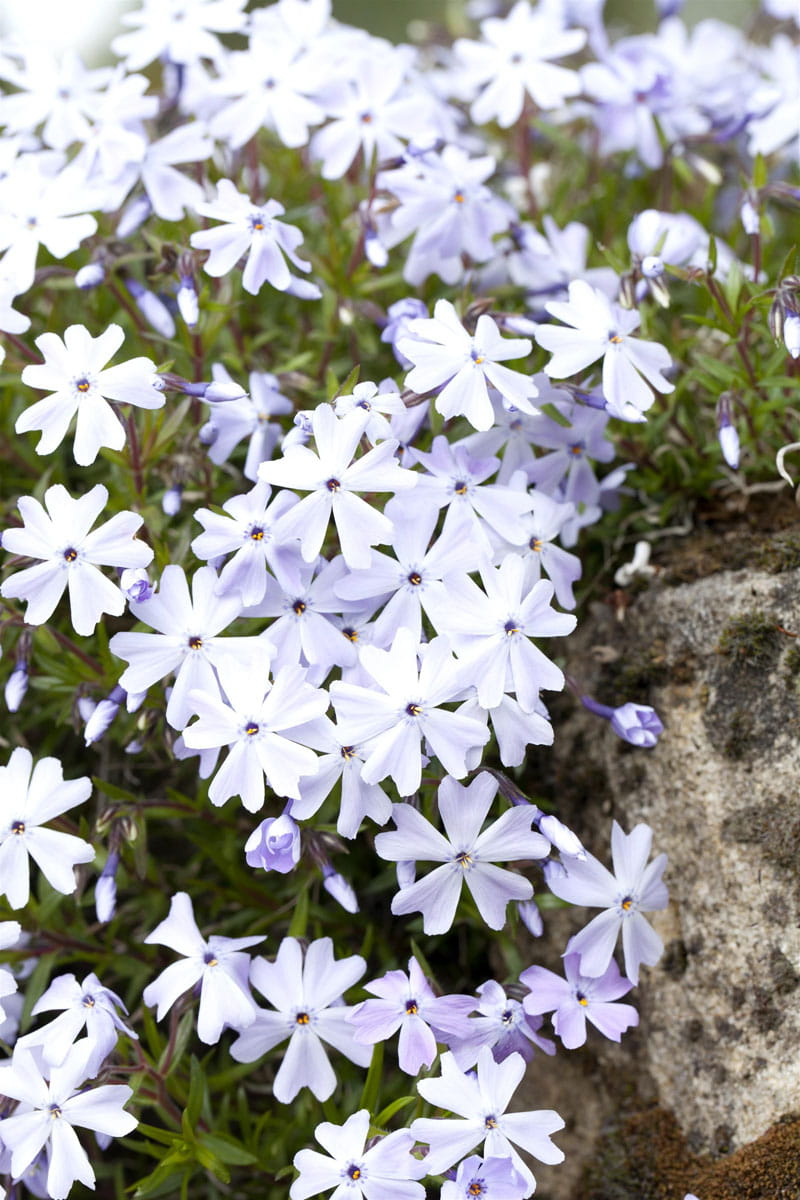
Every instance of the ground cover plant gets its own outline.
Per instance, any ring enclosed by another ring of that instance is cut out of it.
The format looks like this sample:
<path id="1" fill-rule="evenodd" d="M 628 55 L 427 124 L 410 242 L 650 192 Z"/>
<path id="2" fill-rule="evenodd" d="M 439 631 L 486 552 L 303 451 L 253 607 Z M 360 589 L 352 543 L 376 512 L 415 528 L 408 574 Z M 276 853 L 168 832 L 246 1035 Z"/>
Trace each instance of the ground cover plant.
<path id="1" fill-rule="evenodd" d="M 559 1164 L 565 1113 L 522 1107 L 514 1092 L 588 1039 L 620 1040 L 638 1022 L 635 985 L 664 949 L 649 917 L 668 905 L 669 868 L 647 825 L 611 826 L 605 860 L 588 853 L 528 764 L 558 737 L 547 702 L 564 687 L 641 754 L 669 735 L 669 718 L 627 695 L 590 697 L 568 673 L 569 637 L 598 586 L 626 588 L 647 574 L 649 542 L 714 498 L 794 485 L 800 345 L 797 5 L 766 0 L 746 31 L 712 20 L 687 29 L 677 2 L 653 5 L 653 31 L 635 36 L 604 25 L 602 0 L 471 0 L 452 29 L 431 26 L 400 47 L 337 21 L 328 0 L 283 0 L 246 9 L 244 0 L 145 0 L 113 42 L 115 66 L 95 68 L 8 39 L 0 49 L 0 395 L 3 565 L 0 622 L 5 707 L 0 768 L 0 1106 L 0 1170 L 7 1193 L 63 1199 L 87 1186 L 108 1197 L 216 1196 L 519 1200 L 534 1193 L 536 1163 Z M 559 975 L 539 962 L 551 910 L 572 905 L 575 919 Z"/>

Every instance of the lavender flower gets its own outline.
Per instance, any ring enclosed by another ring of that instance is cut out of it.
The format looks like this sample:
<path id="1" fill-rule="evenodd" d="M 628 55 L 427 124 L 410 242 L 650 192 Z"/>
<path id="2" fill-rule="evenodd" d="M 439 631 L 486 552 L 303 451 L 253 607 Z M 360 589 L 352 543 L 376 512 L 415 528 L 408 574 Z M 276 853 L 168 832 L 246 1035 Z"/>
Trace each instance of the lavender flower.
<path id="1" fill-rule="evenodd" d="M 521 1200 L 526 1195 L 527 1183 L 515 1168 L 510 1157 L 487 1157 L 483 1159 L 477 1155 L 470 1155 L 460 1163 L 455 1178 L 442 1181 L 441 1200 L 473 1200 L 478 1197 L 482 1200 Z"/>
<path id="2" fill-rule="evenodd" d="M 11 907 L 17 909 L 27 904 L 30 892 L 30 857 L 37 864 L 53 888 L 66 896 L 75 891 L 77 884 L 73 869 L 79 864 L 91 862 L 95 856 L 94 848 L 80 837 L 43 827 L 46 823 L 86 800 L 91 792 L 91 781 L 87 778 L 64 781 L 61 761 L 52 757 L 41 758 L 35 765 L 30 750 L 18 746 L 12 752 L 7 765 L 0 768 L 0 893 L 6 896 Z"/>
<path id="3" fill-rule="evenodd" d="M 613 303 L 600 291 L 579 280 L 569 284 L 569 303 L 551 302 L 546 305 L 548 312 L 563 322 L 562 326 L 542 325 L 537 329 L 536 339 L 543 348 L 554 353 L 545 370 L 548 375 L 560 379 L 576 375 L 599 358 L 603 358 L 603 391 L 610 414 L 629 421 L 642 421 L 644 412 L 654 403 L 653 389 L 662 393 L 672 392 L 675 388 L 662 374 L 672 365 L 667 349 L 653 342 L 633 339 L 629 336 L 640 324 L 638 315 Z"/>
<path id="4" fill-rule="evenodd" d="M 531 807 L 509 809 L 482 833 L 481 829 L 497 790 L 497 780 L 483 772 L 465 788 L 447 776 L 438 791 L 438 805 L 447 836 L 443 836 L 418 812 L 408 804 L 393 805 L 393 818 L 398 830 L 377 835 L 375 845 L 378 854 L 392 861 L 423 860 L 443 863 L 422 879 L 400 890 L 392 901 L 392 912 L 399 915 L 421 910 L 426 934 L 444 933 L 451 927 L 463 884 L 467 885 L 483 919 L 491 929 L 500 930 L 504 925 L 508 901 L 530 899 L 533 894 L 532 884 L 520 875 L 497 867 L 494 862 L 541 858 L 549 854 L 549 842 L 531 829 L 535 810 Z"/>
<path id="5" fill-rule="evenodd" d="M 238 191 L 230 180 L 222 179 L 217 184 L 217 199 L 211 203 L 199 203 L 195 207 L 199 214 L 224 222 L 213 228 L 192 233 L 190 240 L 192 247 L 211 252 L 203 267 L 207 274 L 217 277 L 227 274 L 244 254 L 248 255 L 242 279 L 243 289 L 255 296 L 266 281 L 279 291 L 288 291 L 294 279 L 285 260 L 301 271 L 310 271 L 310 264 L 297 256 L 296 251 L 304 238 L 300 230 L 277 219 L 285 211 L 283 205 L 272 199 L 261 205 L 254 204 L 247 196 Z"/>
<path id="6" fill-rule="evenodd" d="M 75 417 L 74 456 L 82 468 L 94 462 L 102 445 L 120 451 L 125 444 L 125 430 L 108 401 L 112 400 L 142 408 L 163 408 L 164 398 L 157 380 L 155 363 L 146 358 L 130 359 L 114 367 L 106 367 L 107 362 L 120 348 L 126 337 L 118 325 L 112 325 L 99 337 L 91 337 L 84 325 L 70 325 L 62 341 L 58 334 L 43 334 L 35 339 L 44 359 L 44 364 L 25 367 L 22 375 L 23 383 L 51 394 L 38 401 L 17 418 L 17 434 L 39 429 L 43 435 L 36 449 L 37 454 L 51 454 L 61 443 Z"/>
<path id="7" fill-rule="evenodd" d="M 615 872 L 613 876 L 593 855 L 567 860 L 564 864 L 565 874 L 551 873 L 548 878 L 549 889 L 560 898 L 574 904 L 605 909 L 568 942 L 567 953 L 579 953 L 581 973 L 595 978 L 604 975 L 609 965 L 620 930 L 622 931 L 626 975 L 634 984 L 638 983 L 640 964 L 655 965 L 663 950 L 663 943 L 642 914 L 646 912 L 666 908 L 669 894 L 661 877 L 668 861 L 663 853 L 647 866 L 652 840 L 652 830 L 645 824 L 638 824 L 628 836 L 614 820 L 612 828 L 612 854 Z"/>
<path id="8" fill-rule="evenodd" d="M 447 418 L 463 414 L 477 430 L 488 430 L 495 421 L 488 391 L 488 384 L 496 389 L 507 404 L 528 413 L 538 412 L 529 401 L 539 393 L 531 378 L 501 365 L 503 361 L 527 356 L 532 348 L 529 339 L 504 339 L 493 319 L 486 314 L 479 317 L 473 337 L 468 333 L 460 321 L 453 305 L 448 300 L 438 300 L 435 306 L 433 318 L 419 318 L 408 322 L 408 335 L 398 338 L 396 350 L 415 365 L 406 378 L 406 385 L 420 394 L 439 388 L 434 407 Z"/>
<path id="9" fill-rule="evenodd" d="M 552 1110 L 506 1113 L 506 1109 L 525 1072 L 526 1062 L 520 1054 L 512 1054 L 501 1063 L 495 1061 L 488 1046 L 484 1046 L 479 1053 L 476 1076 L 462 1072 L 450 1052 L 441 1057 L 441 1077 L 423 1079 L 417 1085 L 419 1093 L 434 1106 L 456 1113 L 456 1118 L 417 1118 L 409 1128 L 417 1139 L 430 1145 L 430 1150 L 425 1162 L 428 1173 L 439 1174 L 483 1142 L 485 1157 L 510 1158 L 514 1167 L 525 1180 L 525 1196 L 531 1195 L 535 1188 L 535 1178 L 515 1148 L 513 1142 L 542 1162 L 553 1164 L 563 1162 L 564 1154 L 551 1142 L 550 1135 L 565 1127 L 562 1118 Z"/>
<path id="10" fill-rule="evenodd" d="M 520 979 L 530 990 L 523 1002 L 526 1013 L 537 1015 L 553 1011 L 553 1028 L 567 1049 L 573 1049 L 584 1044 L 586 1040 L 586 1021 L 591 1022 L 607 1038 L 619 1042 L 624 1031 L 638 1024 L 638 1012 L 630 1005 L 613 1003 L 631 990 L 633 984 L 622 976 L 613 959 L 601 976 L 593 977 L 581 974 L 579 954 L 567 954 L 564 958 L 565 979 L 542 967 L 533 966 L 522 972 Z"/>
<path id="11" fill-rule="evenodd" d="M 205 1044 L 216 1044 L 225 1028 L 230 1027 L 241 1030 L 254 1022 L 258 1010 L 248 988 L 249 957 L 244 950 L 263 941 L 262 935 L 235 939 L 213 935 L 206 941 L 200 933 L 195 921 L 190 897 L 182 891 L 172 896 L 169 915 L 144 939 L 145 943 L 166 945 L 183 956 L 182 960 L 171 964 L 143 991 L 143 1002 L 151 1007 L 157 1006 L 156 1019 L 160 1021 L 181 995 L 200 984 L 200 1002 L 197 1023 L 198 1036 Z"/>
<path id="12" fill-rule="evenodd" d="M 93 1189 L 95 1177 L 90 1161 L 75 1132 L 75 1125 L 118 1138 L 131 1133 L 138 1124 L 137 1119 L 122 1109 L 133 1094 L 131 1087 L 106 1085 L 87 1089 L 82 1086 L 87 1078 L 92 1045 L 85 1040 L 70 1050 L 61 1066 L 48 1071 L 48 1080 L 32 1054 L 24 1048 L 15 1049 L 13 1058 L 0 1066 L 0 1093 L 21 1102 L 21 1108 L 3 1120 L 3 1143 L 11 1152 L 11 1173 L 18 1178 L 29 1167 L 44 1146 L 48 1146 L 47 1191 L 52 1200 L 65 1200 L 74 1182 L 80 1181 Z"/>
<path id="13" fill-rule="evenodd" d="M 285 937 L 281 943 L 274 963 L 259 957 L 253 962 L 251 973 L 251 983 L 273 1006 L 272 1010 L 257 1009 L 255 1019 L 231 1047 L 232 1057 L 239 1062 L 252 1062 L 288 1038 L 289 1045 L 273 1084 L 273 1094 L 280 1103 L 290 1104 L 302 1088 L 308 1087 L 319 1100 L 326 1100 L 336 1087 L 336 1078 L 322 1043 L 327 1041 L 352 1061 L 364 1067 L 371 1059 L 371 1050 L 356 1041 L 347 1017 L 352 1010 L 341 1003 L 341 995 L 360 978 L 366 967 L 364 959 L 357 955 L 335 961 L 331 938 L 322 938 L 310 943 L 304 955 L 301 943 L 293 937 Z"/>
<path id="14" fill-rule="evenodd" d="M 362 1197 L 366 1200 L 385 1200 L 388 1195 L 394 1200 L 423 1200 L 425 1193 L 423 1186 L 415 1180 L 427 1173 L 427 1165 L 411 1155 L 415 1140 L 408 1130 L 397 1130 L 366 1148 L 370 1125 L 370 1113 L 360 1109 L 340 1126 L 325 1122 L 318 1125 L 315 1134 L 318 1141 L 329 1152 L 330 1157 L 305 1148 L 295 1155 L 294 1165 L 300 1174 L 289 1189 L 290 1200 L 303 1200 L 333 1188 L 335 1200 L 342 1200 L 346 1197 Z"/>
<path id="15" fill-rule="evenodd" d="M 153 550 L 134 536 L 142 524 L 142 517 L 131 511 L 118 512 L 92 532 L 92 526 L 108 500 L 108 490 L 99 483 L 83 496 L 73 499 L 62 485 L 56 484 L 46 489 L 43 506 L 32 496 L 19 497 L 18 505 L 25 527 L 3 531 L 3 549 L 41 560 L 37 565 L 15 573 L 3 582 L 0 592 L 5 598 L 20 598 L 28 601 L 25 617 L 28 624 L 41 625 L 49 619 L 65 590 L 69 590 L 71 619 L 76 632 L 87 636 L 93 632 L 103 613 L 121 615 L 125 607 L 123 592 L 98 571 L 98 564 L 122 567 L 144 567 L 152 561 Z"/>
<path id="16" fill-rule="evenodd" d="M 507 996 L 500 984 L 493 980 L 489 980 L 476 989 L 480 998 L 477 1008 L 480 1015 L 469 1020 L 466 1036 L 447 1040 L 460 1069 L 467 1070 L 476 1063 L 482 1046 L 490 1046 L 496 1062 L 501 1062 L 513 1053 L 518 1053 L 529 1063 L 534 1056 L 534 1045 L 548 1055 L 555 1055 L 556 1045 L 538 1032 L 543 1022 L 541 1017 L 524 1009 L 519 1000 Z"/>
<path id="17" fill-rule="evenodd" d="M 399 1030 L 398 1057 L 400 1068 L 409 1075 L 417 1075 L 422 1066 L 429 1067 L 437 1054 L 437 1041 L 463 1037 L 469 1026 L 467 1015 L 476 1007 L 473 998 L 465 995 L 448 995 L 437 998 L 416 959 L 411 957 L 407 975 L 401 970 L 388 971 L 382 978 L 362 986 L 378 998 L 364 1001 L 350 1012 L 349 1021 L 355 1028 L 356 1041 L 372 1044 L 387 1039 Z"/>
<path id="18" fill-rule="evenodd" d="M 91 1052 L 86 1063 L 87 1077 L 92 1079 L 99 1073 L 101 1065 L 117 1044 L 120 1033 L 137 1040 L 137 1034 L 126 1025 L 116 1010 L 120 1008 L 127 1014 L 126 1006 L 115 993 L 102 985 L 94 973 L 89 973 L 81 984 L 71 972 L 55 978 L 33 1007 L 31 1015 L 36 1016 L 51 1010 L 62 1010 L 61 1014 L 36 1030 L 18 1039 L 16 1045 L 20 1047 L 41 1047 L 42 1060 L 51 1067 L 61 1065 L 79 1034 L 85 1029 Z"/>

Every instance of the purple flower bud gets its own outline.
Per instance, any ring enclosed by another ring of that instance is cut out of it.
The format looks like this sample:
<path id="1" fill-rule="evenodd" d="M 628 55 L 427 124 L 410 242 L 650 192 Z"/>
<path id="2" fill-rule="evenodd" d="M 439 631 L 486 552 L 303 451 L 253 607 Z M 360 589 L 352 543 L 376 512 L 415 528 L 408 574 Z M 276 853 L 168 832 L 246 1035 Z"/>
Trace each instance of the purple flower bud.
<path id="1" fill-rule="evenodd" d="M 290 872 L 296 866 L 300 856 L 300 833 L 299 828 L 287 812 L 278 817 L 266 819 L 251 834 L 245 845 L 245 856 L 248 865 L 268 871 L 273 870 L 283 874 Z"/>
<path id="2" fill-rule="evenodd" d="M 108 697 L 101 700 L 94 708 L 86 723 L 84 734 L 85 743 L 87 746 L 99 740 L 106 732 L 115 718 L 123 701 L 125 700 L 127 693 L 121 686 L 115 685 Z"/>
<path id="3" fill-rule="evenodd" d="M 323 885 L 326 891 L 347 911 L 354 914 L 360 911 L 356 895 L 350 883 L 329 865 L 323 867 Z"/>
<path id="4" fill-rule="evenodd" d="M 195 328 L 199 318 L 199 301 L 193 278 L 188 275 L 182 275 L 176 297 L 179 312 L 185 323 L 190 328 Z"/>
<path id="5" fill-rule="evenodd" d="M 13 713 L 17 712 L 28 689 L 29 676 L 27 661 L 23 660 L 17 662 L 6 683 L 5 690 L 5 700 L 8 710 Z"/>
<path id="6" fill-rule="evenodd" d="M 249 394 L 241 386 L 233 382 L 215 381 L 207 385 L 203 394 L 203 399 L 212 403 L 228 402 L 245 398 Z"/>
<path id="7" fill-rule="evenodd" d="M 517 908 L 520 917 L 528 932 L 534 937 L 538 937 L 542 936 L 544 929 L 543 923 L 540 911 L 534 900 L 523 901 L 518 903 Z"/>
<path id="8" fill-rule="evenodd" d="M 578 837 L 553 814 L 541 815 L 537 823 L 540 831 L 560 852 L 581 859 L 586 859 L 586 853 Z"/>
<path id="9" fill-rule="evenodd" d="M 740 459 L 740 441 L 737 429 L 731 424 L 719 427 L 718 438 L 724 459 L 732 470 L 738 470 Z"/>
<path id="10" fill-rule="evenodd" d="M 154 587 L 145 568 L 126 568 L 120 574 L 120 587 L 130 602 L 139 603 L 150 599 L 154 592 Z"/>
<path id="11" fill-rule="evenodd" d="M 104 281 L 106 273 L 104 267 L 99 263 L 95 262 L 87 265 L 79 269 L 75 275 L 75 283 L 78 288 L 82 290 L 89 290 L 99 285 Z"/>
<path id="12" fill-rule="evenodd" d="M 144 317 L 157 333 L 167 339 L 173 338 L 176 332 L 174 320 L 166 305 L 153 293 L 132 277 L 126 277 L 124 281 L 127 289 Z"/>
<path id="13" fill-rule="evenodd" d="M 717 409 L 718 438 L 724 458 L 729 467 L 734 470 L 738 469 L 740 458 L 740 443 L 738 433 L 731 420 L 730 401 L 728 395 L 723 393 L 718 402 Z"/>
<path id="14" fill-rule="evenodd" d="M 615 709 L 611 719 L 611 727 L 618 736 L 632 745 L 651 748 L 655 745 L 664 728 L 663 724 L 652 707 L 630 702 Z"/>
<path id="15" fill-rule="evenodd" d="M 116 907 L 116 897 L 117 893 L 115 877 L 119 862 L 119 854 L 115 852 L 110 852 L 95 888 L 95 903 L 97 920 L 102 923 L 107 923 L 113 917 Z"/>
<path id="16" fill-rule="evenodd" d="M 418 318 L 427 318 L 429 314 L 427 306 L 420 300 L 414 297 L 409 297 L 394 303 L 389 307 L 387 315 L 388 319 L 381 333 L 381 341 L 391 344 L 394 354 L 401 366 L 409 367 L 413 364 L 396 350 L 397 340 L 402 336 L 409 335 L 408 325 L 411 320 Z"/>
<path id="17" fill-rule="evenodd" d="M 367 259 L 375 268 L 382 268 L 386 266 L 388 262 L 388 252 L 376 232 L 372 229 L 368 228 L 365 232 L 364 247 L 364 252 Z"/>
<path id="18" fill-rule="evenodd" d="M 630 702 L 613 709 L 594 700 L 585 694 L 581 699 L 582 704 L 590 711 L 609 720 L 615 733 L 630 744 L 646 748 L 653 748 L 663 730 L 663 724 L 651 706 Z"/>
<path id="19" fill-rule="evenodd" d="M 164 494 L 162 498 L 162 511 L 169 516 L 175 516 L 179 512 L 181 504 L 183 490 L 181 486 L 176 484 L 169 488 Z"/>

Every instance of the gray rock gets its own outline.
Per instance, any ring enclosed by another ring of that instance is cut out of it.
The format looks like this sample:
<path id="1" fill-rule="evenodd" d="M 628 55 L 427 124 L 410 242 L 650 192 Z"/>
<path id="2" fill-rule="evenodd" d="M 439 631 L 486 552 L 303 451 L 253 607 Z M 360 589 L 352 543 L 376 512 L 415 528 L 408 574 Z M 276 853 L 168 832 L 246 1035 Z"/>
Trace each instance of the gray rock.
<path id="1" fill-rule="evenodd" d="M 640 985 L 628 998 L 641 1009 L 641 1027 L 618 1047 L 591 1036 L 583 1064 L 570 1066 L 559 1081 L 545 1083 L 550 1063 L 537 1064 L 548 1105 L 557 1108 L 569 1123 L 558 1143 L 587 1162 L 604 1121 L 654 1101 L 675 1115 L 692 1154 L 725 1155 L 759 1137 L 784 1115 L 800 1109 L 800 638 L 800 582 L 800 568 L 775 573 L 729 570 L 674 587 L 663 577 L 635 596 L 620 620 L 610 606 L 597 604 L 570 640 L 569 669 L 585 691 L 611 706 L 630 700 L 653 704 L 667 727 L 657 747 L 649 751 L 626 746 L 603 721 L 576 707 L 559 723 L 550 759 L 540 753 L 533 770 L 551 776 L 547 793 L 564 797 L 562 816 L 585 838 L 587 847 L 610 866 L 610 826 L 615 817 L 627 832 L 641 820 L 654 827 L 654 853 L 667 852 L 671 906 L 652 920 L 667 949 L 658 967 L 643 970 Z M 576 1196 L 577 1165 L 536 1172 L 548 1197 Z M 564 939 L 594 915 L 594 910 L 571 909 L 546 915 L 553 934 Z M 587 1084 L 575 1114 L 575 1083 L 582 1074 Z M 545 1095 L 537 1082 L 532 1091 L 543 1105 Z M 537 947 L 529 946 L 532 961 L 542 961 Z"/>

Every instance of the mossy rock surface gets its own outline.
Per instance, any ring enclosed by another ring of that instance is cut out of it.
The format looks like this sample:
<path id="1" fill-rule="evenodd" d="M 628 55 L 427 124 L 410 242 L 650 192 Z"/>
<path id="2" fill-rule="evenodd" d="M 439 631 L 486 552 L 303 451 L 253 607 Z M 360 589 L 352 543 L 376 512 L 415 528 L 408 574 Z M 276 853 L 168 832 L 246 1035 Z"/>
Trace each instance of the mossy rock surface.
<path id="1" fill-rule="evenodd" d="M 640 986 L 627 998 L 640 1009 L 640 1028 L 625 1036 L 621 1048 L 591 1035 L 581 1070 L 587 1100 L 578 1113 L 567 1113 L 575 1094 L 574 1067 L 565 1070 L 563 1089 L 548 1087 L 545 1101 L 568 1120 L 564 1136 L 584 1164 L 537 1171 L 540 1195 L 550 1200 L 681 1200 L 689 1191 L 706 1200 L 800 1200 L 800 1094 L 800 636 L 800 558 L 787 565 L 786 546 L 800 544 L 800 514 L 769 537 L 741 526 L 738 541 L 772 558 L 765 568 L 754 553 L 736 570 L 722 565 L 705 544 L 655 556 L 663 571 L 626 606 L 596 603 L 570 640 L 568 669 L 584 691 L 612 706 L 632 700 L 653 705 L 667 727 L 655 750 L 634 749 L 617 739 L 609 725 L 559 696 L 552 707 L 560 719 L 554 748 L 530 757 L 531 790 L 543 776 L 562 800 L 558 815 L 585 834 L 587 847 L 610 866 L 610 830 L 613 817 L 629 832 L 640 821 L 652 826 L 654 853 L 666 851 L 671 904 L 652 919 L 666 946 L 658 967 L 643 970 Z M 545 915 L 563 940 L 583 926 L 596 910 L 570 909 Z M 676 580 L 673 561 L 683 570 L 690 558 L 699 568 L 689 581 Z"/>

